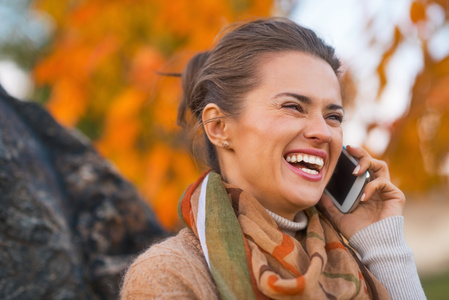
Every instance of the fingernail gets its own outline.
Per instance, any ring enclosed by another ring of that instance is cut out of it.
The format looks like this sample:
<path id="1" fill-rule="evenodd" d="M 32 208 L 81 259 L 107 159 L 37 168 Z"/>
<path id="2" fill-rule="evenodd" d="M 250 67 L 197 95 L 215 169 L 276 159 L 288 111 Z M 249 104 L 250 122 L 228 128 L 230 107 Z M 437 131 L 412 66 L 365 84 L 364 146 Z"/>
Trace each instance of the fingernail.
<path id="1" fill-rule="evenodd" d="M 360 165 L 357 165 L 353 172 L 353 174 L 357 175 L 358 174 L 360 169 Z"/>
<path id="2" fill-rule="evenodd" d="M 361 197 L 361 198 L 362 203 L 365 199 L 366 195 L 364 192 Z"/>

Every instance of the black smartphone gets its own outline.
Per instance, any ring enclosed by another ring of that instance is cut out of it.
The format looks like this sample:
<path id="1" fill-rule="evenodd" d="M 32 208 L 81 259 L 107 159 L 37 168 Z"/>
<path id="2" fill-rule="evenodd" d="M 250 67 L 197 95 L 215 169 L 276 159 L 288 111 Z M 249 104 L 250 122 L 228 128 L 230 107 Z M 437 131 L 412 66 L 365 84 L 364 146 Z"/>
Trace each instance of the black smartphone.
<path id="1" fill-rule="evenodd" d="M 333 174 L 325 189 L 325 194 L 328 195 L 336 207 L 343 213 L 349 213 L 354 210 L 359 202 L 365 186 L 369 181 L 370 177 L 368 170 L 364 174 L 357 176 L 352 173 L 358 163 L 358 161 L 348 153 L 344 147 L 339 158 Z"/>

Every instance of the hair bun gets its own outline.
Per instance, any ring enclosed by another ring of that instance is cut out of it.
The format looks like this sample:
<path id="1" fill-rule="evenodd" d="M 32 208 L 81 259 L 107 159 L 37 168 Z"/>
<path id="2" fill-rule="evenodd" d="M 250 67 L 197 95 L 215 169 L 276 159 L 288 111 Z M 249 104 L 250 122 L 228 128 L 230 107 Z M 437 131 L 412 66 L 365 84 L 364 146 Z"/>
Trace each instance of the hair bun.
<path id="1" fill-rule="evenodd" d="M 187 111 L 190 110 L 197 119 L 201 119 L 201 112 L 203 105 L 202 106 L 205 96 L 205 89 L 203 89 L 198 81 L 199 76 L 205 64 L 211 53 L 207 51 L 205 52 L 201 52 L 194 56 L 189 62 L 184 70 L 182 74 L 182 83 L 183 95 L 178 111 L 178 124 L 184 127 L 188 124 L 187 115 Z"/>

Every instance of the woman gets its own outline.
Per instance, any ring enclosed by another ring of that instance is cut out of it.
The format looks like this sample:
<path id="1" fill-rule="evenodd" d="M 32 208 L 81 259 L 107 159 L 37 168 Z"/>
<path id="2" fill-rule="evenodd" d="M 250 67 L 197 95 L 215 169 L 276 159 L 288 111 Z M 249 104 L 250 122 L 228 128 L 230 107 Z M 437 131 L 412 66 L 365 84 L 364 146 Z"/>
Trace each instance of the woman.
<path id="1" fill-rule="evenodd" d="M 332 48 L 324 44 L 313 32 L 285 19 L 263 19 L 236 26 L 221 38 L 214 48 L 193 58 L 182 75 L 184 95 L 179 111 L 179 119 L 192 134 L 199 126 L 204 129 L 207 162 L 211 169 L 187 189 L 180 202 L 180 213 L 187 226 L 178 235 L 152 247 L 136 259 L 126 274 L 121 295 L 123 299 L 168 298 L 211 299 L 388 299 L 425 299 L 417 274 L 412 252 L 404 242 L 402 210 L 406 200 L 403 193 L 389 181 L 388 165 L 371 157 L 361 148 L 347 147 L 348 152 L 360 160 L 353 174 L 361 174 L 369 169 L 374 179 L 365 187 L 363 201 L 353 213 L 342 215 L 322 193 L 332 174 L 343 145 L 341 125 L 344 115 L 340 90 L 339 73 L 340 64 Z M 340 236 L 345 237 L 361 257 L 361 262 Z"/>

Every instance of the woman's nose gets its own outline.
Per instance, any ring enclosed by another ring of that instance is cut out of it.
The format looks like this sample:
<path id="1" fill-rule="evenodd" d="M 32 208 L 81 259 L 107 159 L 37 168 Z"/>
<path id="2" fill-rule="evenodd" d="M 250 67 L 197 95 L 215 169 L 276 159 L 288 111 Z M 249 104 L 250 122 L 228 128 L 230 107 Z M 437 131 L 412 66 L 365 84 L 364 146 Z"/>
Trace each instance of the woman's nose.
<path id="1" fill-rule="evenodd" d="M 309 139 L 312 139 L 318 142 L 329 142 L 331 139 L 331 132 L 329 128 L 329 125 L 327 124 L 325 119 L 321 116 L 316 116 L 308 120 L 308 123 L 304 131 L 304 136 Z"/>

